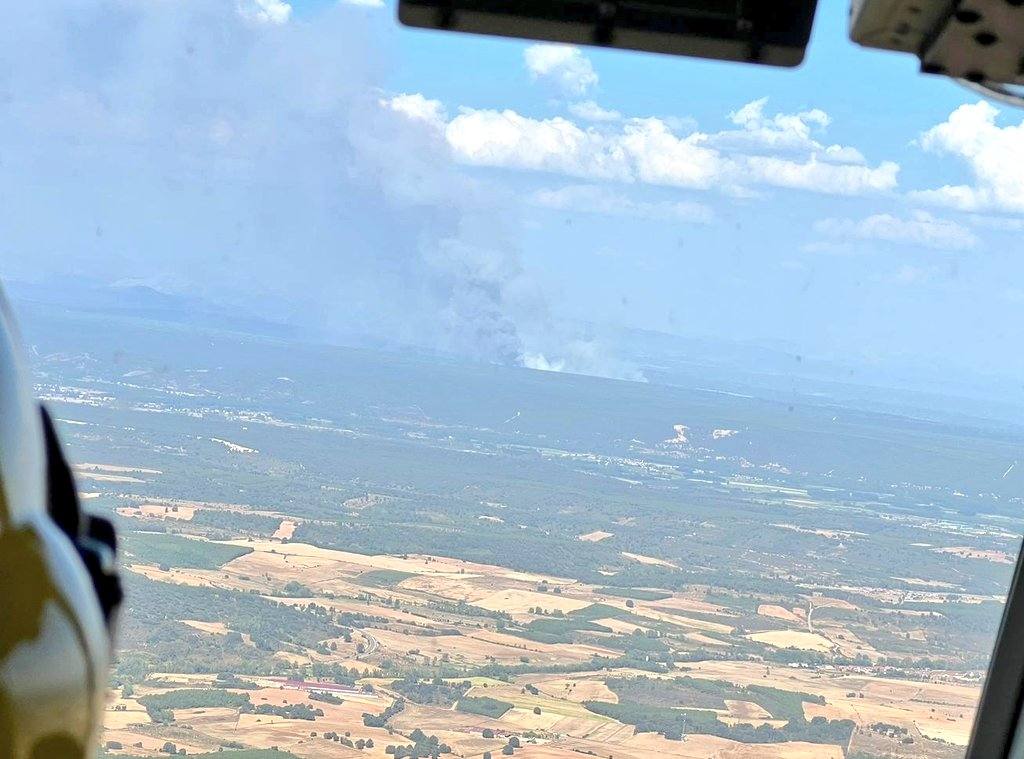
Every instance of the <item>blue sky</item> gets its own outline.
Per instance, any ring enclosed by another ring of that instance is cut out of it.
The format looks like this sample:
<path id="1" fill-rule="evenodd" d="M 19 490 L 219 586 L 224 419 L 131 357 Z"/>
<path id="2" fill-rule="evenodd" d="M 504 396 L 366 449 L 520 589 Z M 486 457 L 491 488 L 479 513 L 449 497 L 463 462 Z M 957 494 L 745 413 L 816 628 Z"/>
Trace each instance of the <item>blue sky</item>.
<path id="1" fill-rule="evenodd" d="M 11 72 L 0 130 L 8 170 L 0 180 L 1 278 L 38 281 L 71 274 L 102 282 L 138 282 L 256 310 L 344 339 L 366 334 L 490 358 L 630 378 L 635 372 L 602 350 L 601 327 L 640 327 L 696 336 L 786 344 L 795 352 L 857 363 L 905 364 L 1013 376 L 1023 369 L 1024 308 L 1020 232 L 1024 227 L 1024 114 L 984 103 L 948 80 L 920 75 L 913 57 L 859 49 L 846 39 L 846 3 L 822 1 L 807 59 L 796 71 L 597 49 L 577 49 L 400 28 L 392 6 L 273 0 L 185 0 L 172 6 L 116 0 L 94 11 L 69 1 L 14 13 L 0 59 Z"/>

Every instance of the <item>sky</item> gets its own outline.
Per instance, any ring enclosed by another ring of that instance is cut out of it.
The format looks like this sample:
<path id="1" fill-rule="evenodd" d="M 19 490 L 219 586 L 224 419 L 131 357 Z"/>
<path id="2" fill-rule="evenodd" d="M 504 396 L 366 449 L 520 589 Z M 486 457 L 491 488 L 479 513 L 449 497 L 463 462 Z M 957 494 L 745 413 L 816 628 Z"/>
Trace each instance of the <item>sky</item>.
<path id="1" fill-rule="evenodd" d="M 919 74 L 914 57 L 860 49 L 846 39 L 846 4 L 822 0 L 806 62 L 794 70 L 404 29 L 391 1 L 283 0 L 56 0 L 13 8 L 0 32 L 0 279 L 16 282 L 78 281 L 106 285 L 136 284 L 194 296 L 303 327 L 316 337 L 419 345 L 485 360 L 631 379 L 644 377 L 602 334 L 624 326 L 720 340 L 761 342 L 848 364 L 893 364 L 1014 378 L 1024 369 L 1024 259 L 1024 112 L 987 102 L 951 82 Z"/>

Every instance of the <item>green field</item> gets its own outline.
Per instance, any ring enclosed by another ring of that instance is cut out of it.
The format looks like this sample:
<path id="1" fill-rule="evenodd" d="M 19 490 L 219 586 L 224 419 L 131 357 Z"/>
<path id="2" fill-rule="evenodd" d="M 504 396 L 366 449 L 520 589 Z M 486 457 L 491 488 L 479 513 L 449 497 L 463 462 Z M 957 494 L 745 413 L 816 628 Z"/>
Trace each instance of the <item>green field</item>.
<path id="1" fill-rule="evenodd" d="M 236 558 L 250 553 L 252 549 L 245 547 L 226 545 L 181 537 L 169 534 L 136 532 L 126 535 L 123 540 L 125 555 L 133 561 L 171 567 L 205 569 L 215 569 Z"/>
<path id="2" fill-rule="evenodd" d="M 464 697 L 457 702 L 456 707 L 459 711 L 498 719 L 514 706 L 511 703 L 488 697 Z"/>
<path id="3" fill-rule="evenodd" d="M 354 581 L 359 584 L 374 587 L 392 587 L 409 578 L 416 575 L 413 573 L 397 570 L 381 569 L 376 570 L 370 570 L 362 573 L 357 576 Z"/>

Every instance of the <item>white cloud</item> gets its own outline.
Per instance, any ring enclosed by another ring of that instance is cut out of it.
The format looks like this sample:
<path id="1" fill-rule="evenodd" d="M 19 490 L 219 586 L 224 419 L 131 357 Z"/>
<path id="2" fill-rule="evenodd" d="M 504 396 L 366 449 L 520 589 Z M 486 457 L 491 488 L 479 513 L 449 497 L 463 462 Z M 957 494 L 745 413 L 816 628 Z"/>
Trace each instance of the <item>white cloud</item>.
<path id="1" fill-rule="evenodd" d="M 366 7 L 377 8 L 383 8 L 385 4 L 384 0 L 339 0 L 342 2 L 349 5 Z"/>
<path id="2" fill-rule="evenodd" d="M 911 197 L 921 202 L 948 206 L 967 211 L 994 209 L 1015 212 L 1024 212 L 1024 119 L 1019 124 L 1000 127 L 995 123 L 1000 110 L 985 101 L 959 106 L 944 122 L 922 133 L 919 143 L 925 150 L 954 156 L 963 160 L 974 176 L 975 185 L 950 185 L 911 193 Z"/>
<path id="3" fill-rule="evenodd" d="M 282 0 L 238 0 L 237 8 L 239 13 L 245 18 L 262 23 L 282 24 L 287 22 L 291 16 L 292 6 Z"/>
<path id="4" fill-rule="evenodd" d="M 529 199 L 532 204 L 556 210 L 566 210 L 604 215 L 629 216 L 652 220 L 673 221 L 706 224 L 713 220 L 713 212 L 706 205 L 689 201 L 638 201 L 604 186 L 588 185 L 570 185 L 557 189 L 544 189 L 536 191 Z"/>
<path id="5" fill-rule="evenodd" d="M 824 131 L 831 123 L 831 118 L 822 109 L 812 109 L 795 113 L 776 113 L 768 116 L 764 111 L 769 98 L 765 97 L 746 104 L 729 115 L 730 121 L 742 129 L 722 131 L 711 136 L 711 143 L 720 148 L 754 152 L 765 151 L 809 154 L 819 160 L 838 163 L 865 163 L 864 157 L 856 148 L 840 145 L 823 145 L 813 135 Z"/>
<path id="6" fill-rule="evenodd" d="M 577 102 L 571 103 L 568 107 L 569 113 L 584 121 L 605 122 L 621 121 L 622 115 L 619 111 L 606 109 L 591 100 Z"/>
<path id="7" fill-rule="evenodd" d="M 446 138 L 456 157 L 463 162 L 498 167 L 547 171 L 577 177 L 700 189 L 716 188 L 735 196 L 749 195 L 746 185 L 755 184 L 786 187 L 830 194 L 851 195 L 890 190 L 896 186 L 899 165 L 887 161 L 875 167 L 852 164 L 834 164 L 815 157 L 797 159 L 758 155 L 727 154 L 714 147 L 715 136 L 695 131 L 679 137 L 664 120 L 656 118 L 630 119 L 615 132 L 580 126 L 566 118 L 535 119 L 510 111 L 463 109 L 446 127 Z"/>
<path id="8" fill-rule="evenodd" d="M 814 228 L 819 233 L 841 240 L 875 240 L 945 250 L 964 250 L 974 248 L 979 241 L 968 228 L 955 222 L 939 218 L 923 211 L 916 211 L 908 218 L 901 218 L 888 214 L 876 214 L 860 220 L 846 219 L 825 219 L 816 223 Z"/>
<path id="9" fill-rule="evenodd" d="M 575 46 L 559 44 L 534 44 L 524 50 L 524 60 L 527 68 L 533 78 L 553 81 L 565 94 L 577 96 L 584 94 L 598 83 L 598 77 L 589 59 Z"/>
<path id="10" fill-rule="evenodd" d="M 716 150 L 706 147 L 706 134 L 694 133 L 678 138 L 662 120 L 654 118 L 634 119 L 624 127 L 622 134 L 612 138 L 619 150 L 627 156 L 636 178 L 640 181 L 652 184 L 684 187 L 709 188 L 713 181 L 727 173 L 728 168 L 721 155 Z"/>
<path id="11" fill-rule="evenodd" d="M 447 113 L 442 103 L 438 100 L 430 99 L 418 93 L 411 94 L 401 94 L 388 98 L 379 101 L 381 105 L 403 115 L 412 120 L 424 122 L 439 131 L 443 130 L 447 119 Z"/>
<path id="12" fill-rule="evenodd" d="M 592 130 L 582 129 L 573 122 L 559 117 L 541 120 L 525 117 L 511 110 L 501 111 L 464 109 L 446 127 L 446 138 L 456 157 L 464 162 L 492 166 L 549 171 L 572 176 L 629 181 L 633 179 L 628 162 L 621 146 Z"/>
<path id="13" fill-rule="evenodd" d="M 846 164 L 832 164 L 812 158 L 806 161 L 794 161 L 777 157 L 751 156 L 744 161 L 750 179 L 769 185 L 840 195 L 857 195 L 890 190 L 896 187 L 899 165 L 890 161 L 883 162 L 876 167 Z"/>
<path id="14" fill-rule="evenodd" d="M 824 154 L 824 158 L 840 163 L 865 163 L 866 159 L 860 151 L 853 147 L 835 144 L 825 147 Z"/>

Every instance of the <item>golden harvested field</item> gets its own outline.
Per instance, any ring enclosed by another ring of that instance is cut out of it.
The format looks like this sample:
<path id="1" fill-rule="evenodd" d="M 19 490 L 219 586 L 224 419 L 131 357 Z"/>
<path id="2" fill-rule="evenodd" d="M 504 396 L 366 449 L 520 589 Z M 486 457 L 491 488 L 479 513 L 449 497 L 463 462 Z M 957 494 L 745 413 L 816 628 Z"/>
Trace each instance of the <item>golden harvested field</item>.
<path id="1" fill-rule="evenodd" d="M 564 717 L 556 713 L 543 711 L 539 714 L 535 714 L 531 709 L 518 707 L 514 707 L 499 718 L 499 722 L 507 726 L 529 731 L 545 731 L 550 730 Z"/>
<path id="2" fill-rule="evenodd" d="M 497 591 L 475 601 L 475 605 L 490 610 L 523 613 L 534 607 L 541 607 L 547 610 L 558 610 L 564 612 L 570 612 L 590 606 L 590 602 L 550 593 L 542 593 L 528 590 L 508 589 Z"/>
<path id="3" fill-rule="evenodd" d="M 724 617 L 734 617 L 735 614 L 723 606 L 707 602 L 703 600 L 680 594 L 676 594 L 671 597 L 653 602 L 647 602 L 659 609 L 717 615 Z"/>
<path id="4" fill-rule="evenodd" d="M 985 550 L 962 546 L 931 549 L 935 552 L 953 555 L 961 558 L 983 560 L 1003 564 L 1013 564 L 1016 558 L 1005 551 L 991 550 Z"/>
<path id="5" fill-rule="evenodd" d="M 725 703 L 730 716 L 745 719 L 769 719 L 772 715 L 756 703 L 746 701 L 730 700 L 726 698 Z"/>
<path id="6" fill-rule="evenodd" d="M 200 631 L 212 634 L 227 635 L 230 631 L 226 624 L 222 622 L 208 622 L 192 620 L 181 620 L 182 623 Z"/>
<path id="7" fill-rule="evenodd" d="M 645 632 L 648 628 L 622 620 L 612 618 L 596 619 L 595 623 L 611 629 L 613 632 L 621 634 L 631 634 L 635 631 Z"/>
<path id="8" fill-rule="evenodd" d="M 159 757 L 167 757 L 167 753 L 162 751 L 162 747 L 169 738 L 180 748 L 184 748 L 188 754 L 193 754 L 216 751 L 220 744 L 215 740 L 210 739 L 200 733 L 183 738 L 176 734 L 172 739 L 165 733 L 155 734 L 150 728 L 139 727 L 104 729 L 103 742 L 116 741 L 122 743 L 125 747 L 124 753 L 129 753 L 133 755 Z"/>
<path id="9" fill-rule="evenodd" d="M 182 623 L 197 630 L 208 634 L 219 635 L 226 635 L 232 631 L 222 622 L 206 622 L 194 620 L 181 620 Z M 241 633 L 242 641 L 248 645 L 253 645 L 252 637 L 247 633 Z"/>
<path id="10" fill-rule="evenodd" d="M 263 581 L 256 577 L 250 576 L 246 577 L 221 570 L 187 569 L 170 568 L 169 570 L 162 570 L 155 565 L 137 564 L 129 564 L 125 568 L 153 580 L 169 583 L 199 587 L 225 588 L 246 592 L 253 590 L 260 592 L 268 592 L 272 590 L 269 581 Z"/>
<path id="11" fill-rule="evenodd" d="M 80 479 L 86 479 L 99 482 L 116 483 L 144 483 L 147 481 L 133 476 L 120 474 L 109 474 L 92 471 L 82 471 L 80 470 L 76 472 L 76 477 Z"/>
<path id="12" fill-rule="evenodd" d="M 116 513 L 129 517 L 159 519 L 172 519 L 184 521 L 190 521 L 194 516 L 196 509 L 191 506 L 181 506 L 153 503 L 144 503 L 137 506 L 129 507 L 123 507 L 116 509 Z"/>
<path id="13" fill-rule="evenodd" d="M 531 676 L 523 680 L 532 682 L 542 693 L 550 697 L 578 703 L 590 700 L 617 703 L 618 699 L 617 695 L 609 689 L 602 679 L 572 679 L 562 678 L 538 681 L 535 677 Z"/>
<path id="14" fill-rule="evenodd" d="M 779 648 L 793 648 L 804 650 L 827 652 L 833 648 L 833 644 L 826 638 L 818 634 L 805 631 L 768 631 L 747 635 L 749 639 Z"/>
<path id="15" fill-rule="evenodd" d="M 768 617 L 795 624 L 804 624 L 805 620 L 805 614 L 802 609 L 797 609 L 791 610 L 777 605 L 763 604 L 758 607 L 757 612 L 759 615 Z"/>
<path id="16" fill-rule="evenodd" d="M 277 746 L 304 758 L 387 759 L 386 746 L 411 742 L 407 734 L 418 728 L 452 746 L 455 755 L 476 759 L 488 750 L 496 757 L 510 734 L 524 741 L 516 756 L 540 759 L 576 759 L 584 754 L 619 759 L 843 759 L 842 747 L 797 742 L 748 744 L 710 735 L 690 734 L 680 741 L 645 732 L 586 709 L 585 701 L 620 702 L 608 685 L 612 678 L 670 679 L 681 676 L 806 692 L 824 699 L 825 704 L 803 703 L 805 718 L 851 719 L 862 732 L 878 721 L 905 727 L 925 747 L 929 737 L 965 746 L 980 690 L 953 667 L 925 682 L 868 676 L 882 670 L 860 663 L 815 668 L 764 663 L 742 637 L 768 647 L 867 657 L 872 662 L 891 654 L 863 622 L 876 612 L 868 605 L 858 615 L 830 615 L 826 609 L 858 610 L 855 604 L 827 596 L 840 588 L 785 597 L 762 596 L 730 606 L 735 593 L 698 584 L 659 600 L 627 599 L 606 586 L 455 559 L 423 555 L 368 555 L 290 542 L 301 519 L 266 511 L 278 520 L 272 537 L 218 541 L 252 550 L 214 570 L 133 564 L 128 569 L 160 582 L 247 591 L 318 618 L 305 637 L 280 638 L 263 678 L 245 677 L 261 687 L 248 692 L 254 705 L 311 703 L 325 714 L 314 721 L 248 713 L 227 707 L 175 709 L 173 724 L 154 724 L 138 699 L 182 687 L 220 687 L 214 675 L 166 675 L 135 685 L 132 698 L 110 697 L 106 740 L 120 740 L 134 754 L 156 756 L 167 739 L 195 754 L 231 742 L 258 748 Z M 219 535 L 190 520 L 200 508 L 246 508 L 126 497 L 120 513 L 148 519 L 176 519 L 175 531 Z M 752 691 L 723 702 L 692 701 L 724 724 L 783 728 Z M 697 656 L 678 657 L 677 670 L 615 668 L 592 671 L 625 652 L 645 651 L 648 638 Z M 452 704 L 461 686 L 460 671 L 471 681 L 468 697 L 490 697 L 513 705 L 497 719 L 414 702 Z M 225 615 L 225 621 L 181 619 L 193 641 L 210 647 L 246 623 Z M 363 675 L 356 688 L 339 686 L 341 705 L 309 700 L 314 683 L 291 682 L 266 673 L 287 671 L 295 678 L 321 676 L 342 684 Z M 909 579 L 897 597 L 907 604 L 965 597 Z M 427 693 L 393 675 L 413 669 L 424 673 L 446 664 L 444 687 Z M 389 717 L 391 730 L 364 726 L 363 712 L 378 714 L 402 692 L 408 695 L 404 710 Z M 926 619 L 908 619 L 914 609 L 890 609 L 905 641 L 930 628 Z M 685 683 L 666 688 L 649 682 L 631 693 L 664 694 L 669 706 L 685 707 Z M 360 751 L 322 737 L 328 730 L 374 741 L 374 748 Z M 675 566 L 656 557 L 626 553 L 624 558 L 653 567 Z M 591 672 L 531 672 L 535 668 L 582 664 Z M 607 540 L 611 533 L 599 529 L 576 537 L 585 543 Z M 293 581 L 305 586 L 299 597 L 284 597 L 286 584 Z M 128 477 L 145 472 L 90 470 L 99 476 Z M 712 659 L 708 648 L 726 656 L 739 646 L 735 661 Z M 590 618 L 609 632 L 576 623 Z M 299 619 L 292 611 L 277 610 L 285 619 Z M 285 661 L 305 668 L 304 673 L 282 666 Z M 759 651 L 765 658 L 786 660 L 773 652 Z M 622 689 L 624 701 L 642 698 Z M 242 644 L 254 645 L 251 635 L 242 634 Z M 811 633 L 805 609 L 813 609 Z"/>
<path id="17" fill-rule="evenodd" d="M 732 633 L 733 627 L 729 625 L 662 610 L 669 607 L 661 607 L 656 603 L 636 602 L 635 607 L 631 610 L 635 615 L 676 625 L 680 627 L 727 635 Z"/>
<path id="18" fill-rule="evenodd" d="M 698 632 L 685 633 L 685 636 L 689 640 L 706 646 L 729 647 L 734 645 L 728 642 L 719 640 Z"/>
<path id="19" fill-rule="evenodd" d="M 151 720 L 145 708 L 135 698 L 125 698 L 115 697 L 107 700 L 104 718 L 104 724 L 107 729 L 118 729 L 137 724 L 149 724 Z"/>
<path id="20" fill-rule="evenodd" d="M 809 669 L 773 666 L 769 668 L 755 662 L 697 662 L 687 674 L 691 676 L 727 680 L 738 685 L 763 685 L 820 695 L 826 699 L 826 706 L 804 703 L 805 717 L 824 716 L 830 719 L 852 719 L 863 728 L 875 722 L 883 722 L 910 727 L 915 726 L 925 735 L 942 738 L 957 745 L 966 745 L 980 693 L 980 687 L 948 683 L 929 683 L 873 677 L 842 675 L 827 676 Z"/>
<path id="21" fill-rule="evenodd" d="M 616 653 L 612 650 L 598 646 L 584 644 L 544 643 L 532 641 L 521 637 L 489 630 L 480 630 L 473 628 L 468 628 L 463 632 L 466 637 L 513 648 L 525 645 L 525 650 L 552 660 L 572 661 L 586 661 L 595 656 L 613 657 Z"/>
<path id="22" fill-rule="evenodd" d="M 298 524 L 293 520 L 282 520 L 282 521 L 275 532 L 273 533 L 272 538 L 279 540 L 286 540 L 291 538 Z"/>
<path id="23" fill-rule="evenodd" d="M 111 473 L 136 473 L 152 475 L 159 475 L 163 472 L 157 469 L 138 467 L 124 466 L 94 463 L 81 463 L 74 466 L 75 470 L 79 472 L 93 471 Z"/>
<path id="24" fill-rule="evenodd" d="M 623 552 L 620 554 L 624 557 L 643 564 L 659 566 L 678 569 L 679 567 L 669 561 L 645 555 L 627 552 Z"/>

